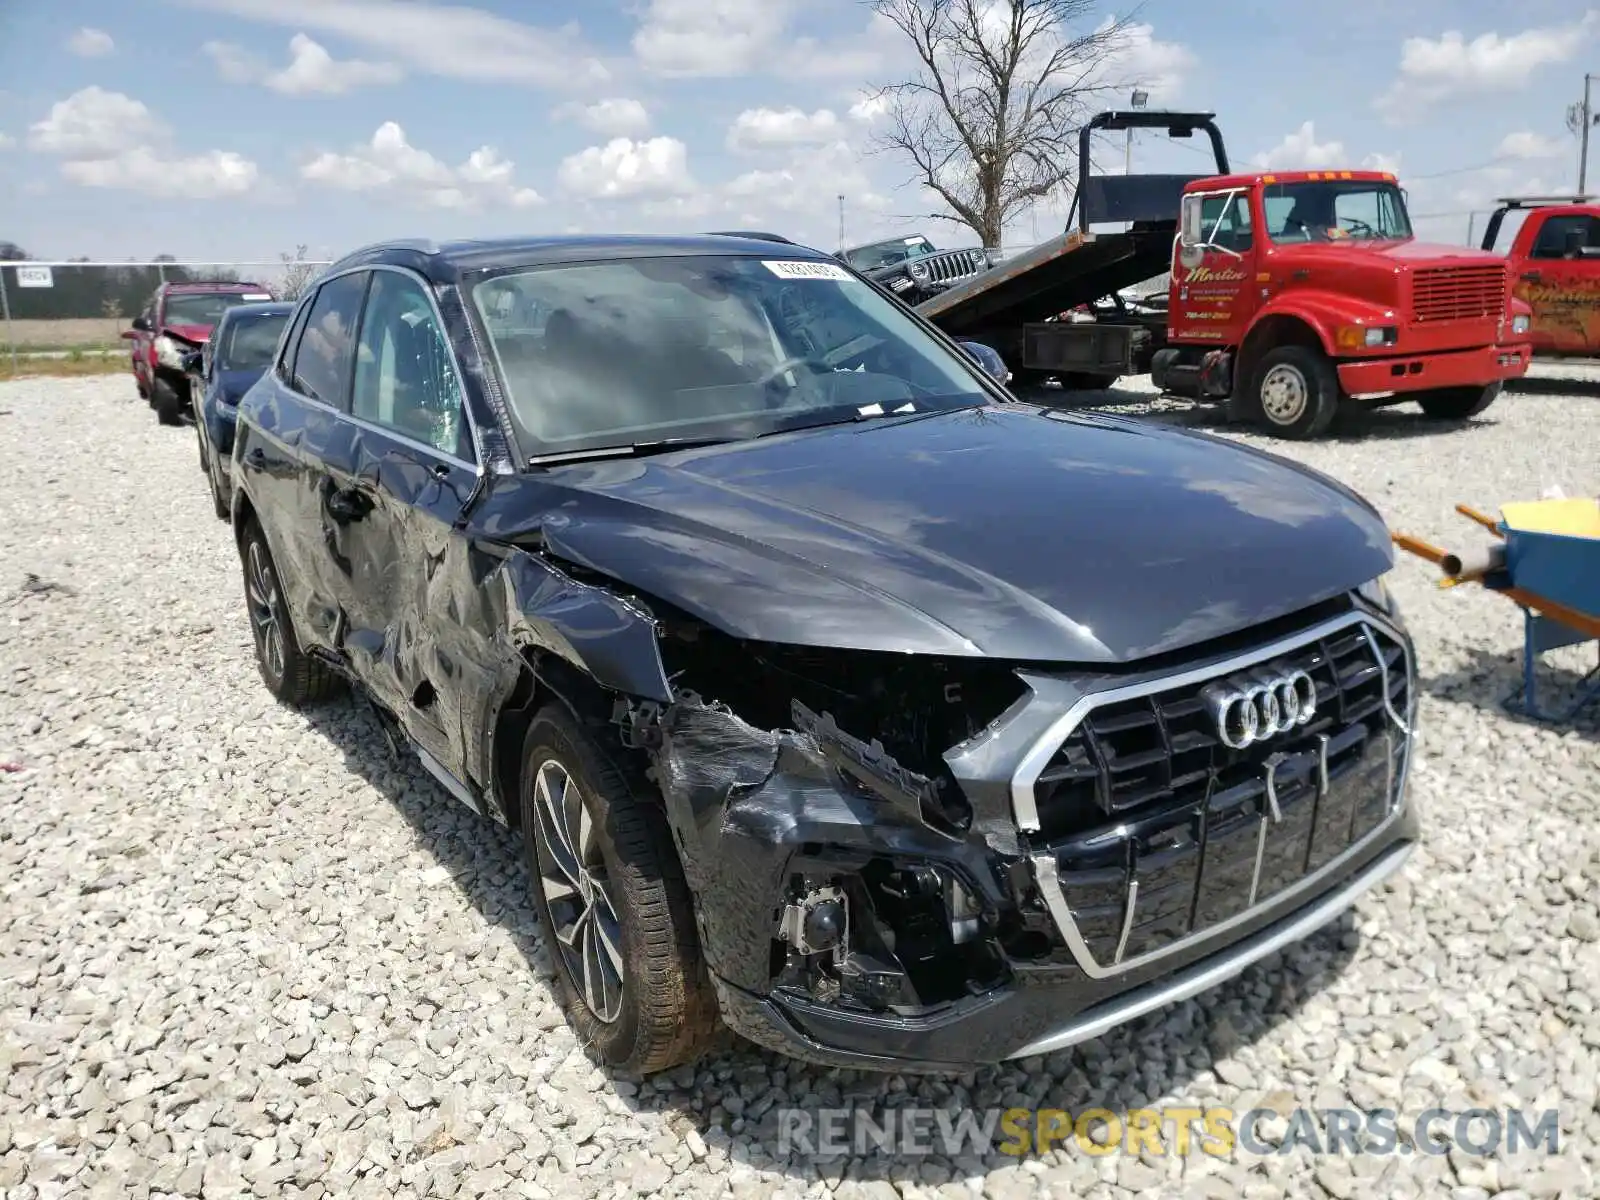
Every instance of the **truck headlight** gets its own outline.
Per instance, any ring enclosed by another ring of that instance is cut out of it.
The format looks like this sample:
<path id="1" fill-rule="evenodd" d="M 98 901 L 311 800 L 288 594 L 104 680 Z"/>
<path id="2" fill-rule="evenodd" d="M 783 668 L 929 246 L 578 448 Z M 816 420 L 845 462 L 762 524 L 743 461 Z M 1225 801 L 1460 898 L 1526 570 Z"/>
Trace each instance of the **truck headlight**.
<path id="1" fill-rule="evenodd" d="M 930 278 L 930 272 L 926 262 L 915 260 L 908 264 L 908 271 L 912 278 L 920 283 L 925 282 Z"/>
<path id="2" fill-rule="evenodd" d="M 1339 328 L 1336 335 L 1336 343 L 1340 348 L 1351 349 L 1360 347 L 1375 348 L 1396 345 L 1399 329 L 1395 326 L 1379 326 L 1347 325 Z"/>
<path id="3" fill-rule="evenodd" d="M 183 349 L 172 339 L 164 335 L 155 339 L 153 346 L 158 362 L 163 366 L 179 371 L 183 370 Z"/>
<path id="4" fill-rule="evenodd" d="M 1528 314 L 1517 314 L 1512 317 L 1511 329 L 1513 334 L 1519 335 L 1528 333 L 1531 327 L 1531 316 Z"/>

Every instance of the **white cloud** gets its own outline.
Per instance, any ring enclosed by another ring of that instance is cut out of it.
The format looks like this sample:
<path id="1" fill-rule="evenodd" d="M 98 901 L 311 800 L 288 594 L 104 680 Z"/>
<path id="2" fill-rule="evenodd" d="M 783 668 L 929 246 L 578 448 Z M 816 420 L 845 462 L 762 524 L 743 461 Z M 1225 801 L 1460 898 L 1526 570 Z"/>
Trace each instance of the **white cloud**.
<path id="1" fill-rule="evenodd" d="M 490 205 L 528 207 L 542 202 L 535 189 L 516 185 L 513 164 L 487 145 L 472 152 L 464 163 L 454 168 L 409 143 L 401 126 L 391 121 L 381 125 L 368 143 L 346 154 L 324 152 L 302 165 L 301 176 L 308 181 L 351 192 L 386 192 L 427 206 L 448 209 L 475 209 Z"/>
<path id="2" fill-rule="evenodd" d="M 14 147 L 15 143 L 15 139 L 4 132 L 0 132 L 0 150 L 5 150 Z"/>
<path id="3" fill-rule="evenodd" d="M 1379 152 L 1367 154 L 1361 161 L 1361 166 L 1366 169 L 1384 172 L 1396 175 L 1401 174 L 1402 155 L 1398 153 L 1390 154 Z"/>
<path id="4" fill-rule="evenodd" d="M 558 169 L 558 181 L 565 190 L 577 196 L 606 199 L 675 195 L 688 192 L 693 186 L 687 163 L 687 151 L 684 143 L 674 138 L 662 136 L 638 141 L 624 137 L 614 138 L 604 146 L 592 146 L 563 160 Z"/>
<path id="5" fill-rule="evenodd" d="M 62 164 L 63 177 L 86 186 L 132 190 L 159 197 L 212 198 L 237 196 L 249 193 L 260 184 L 260 173 L 256 163 L 236 153 L 214 150 L 191 156 L 167 156 L 148 146 L 136 146 L 109 158 L 69 161 Z"/>
<path id="6" fill-rule="evenodd" d="M 90 86 L 53 105 L 48 116 L 29 127 L 29 148 L 63 158 L 62 175 L 84 186 L 127 189 L 153 195 L 209 198 L 252 194 L 264 183 L 255 163 L 234 152 L 214 150 L 184 156 L 170 150 L 171 131 L 144 104 L 125 95 Z"/>
<path id="7" fill-rule="evenodd" d="M 29 144 L 31 149 L 70 158 L 85 159 L 111 156 L 130 144 L 137 144 L 164 135 L 165 128 L 144 104 L 123 94 L 90 86 L 53 105 L 48 116 L 30 127 Z"/>
<path id="8" fill-rule="evenodd" d="M 112 53 L 115 47 L 114 41 L 109 34 L 96 28 L 82 27 L 72 34 L 65 45 L 70 52 L 80 57 L 91 58 L 103 57 Z"/>
<path id="9" fill-rule="evenodd" d="M 1568 146 L 1559 140 L 1532 131 L 1518 131 L 1506 135 L 1500 142 L 1496 152 L 1498 157 L 1531 160 L 1559 158 L 1567 154 Z"/>
<path id="10" fill-rule="evenodd" d="M 872 92 L 862 96 L 851 104 L 847 114 L 851 120 L 865 124 L 869 124 L 887 114 L 890 110 L 891 104 L 888 96 L 881 92 Z"/>
<path id="11" fill-rule="evenodd" d="M 554 115 L 559 119 L 572 119 L 593 132 L 609 137 L 637 136 L 648 130 L 650 123 L 649 112 L 639 100 L 628 98 L 606 98 L 588 104 L 573 102 L 559 106 Z"/>
<path id="12" fill-rule="evenodd" d="M 365 86 L 397 83 L 403 76 L 402 68 L 392 63 L 369 62 L 357 59 L 336 60 L 318 43 L 303 33 L 298 33 L 289 41 L 290 60 L 286 67 L 275 70 L 254 59 L 233 44 L 213 41 L 203 44 L 202 49 L 214 62 L 223 78 L 235 83 L 259 83 L 283 95 L 342 94 Z"/>
<path id="13" fill-rule="evenodd" d="M 1180 93 L 1187 75 L 1198 63 L 1196 55 L 1184 44 L 1156 39 L 1153 25 L 1136 23 L 1125 28 L 1126 45 L 1104 59 L 1097 74 L 1097 78 L 1129 83 L 1150 92 L 1150 107 L 1163 107 Z"/>
<path id="14" fill-rule="evenodd" d="M 726 136 L 729 149 L 744 151 L 762 148 L 827 143 L 840 137 L 842 125 L 835 113 L 825 108 L 808 114 L 796 106 L 780 110 L 764 108 L 749 109 L 739 113 Z"/>
<path id="15" fill-rule="evenodd" d="M 777 44 L 785 30 L 790 13 L 788 0 L 652 0 L 631 43 L 636 55 L 645 68 L 667 76 L 738 76 L 756 67 Z"/>
<path id="16" fill-rule="evenodd" d="M 860 158 L 848 143 L 840 141 L 797 150 L 782 167 L 745 172 L 731 180 L 721 189 L 736 211 L 754 222 L 771 222 L 774 214 L 786 216 L 800 215 L 803 220 L 814 221 L 818 214 L 835 213 L 838 194 L 846 194 L 851 213 L 881 214 L 890 207 L 890 199 L 879 191 L 862 168 Z"/>
<path id="17" fill-rule="evenodd" d="M 567 90 L 604 84 L 612 72 L 571 24 L 554 29 L 532 25 L 467 5 L 432 3 L 426 0 L 274 0 L 266 5 L 256 0 L 182 0 L 187 6 L 235 15 L 246 19 L 341 36 L 397 60 L 420 73 L 467 79 L 514 82 Z"/>
<path id="18" fill-rule="evenodd" d="M 1600 18 L 1600 12 L 1589 11 L 1578 21 L 1569 25 L 1531 28 L 1505 37 L 1492 31 L 1469 40 L 1459 31 L 1447 31 L 1438 38 L 1411 37 L 1402 42 L 1399 78 L 1376 102 L 1391 120 L 1401 120 L 1421 109 L 1449 100 L 1518 89 L 1528 84 L 1540 70 L 1572 59 L 1592 34 Z"/>
<path id="19" fill-rule="evenodd" d="M 1347 157 L 1343 144 L 1337 140 L 1319 143 L 1316 139 L 1314 122 L 1307 120 L 1296 131 L 1287 135 L 1273 148 L 1254 157 L 1251 162 L 1258 168 L 1273 168 L 1281 170 L 1302 170 L 1347 165 Z"/>

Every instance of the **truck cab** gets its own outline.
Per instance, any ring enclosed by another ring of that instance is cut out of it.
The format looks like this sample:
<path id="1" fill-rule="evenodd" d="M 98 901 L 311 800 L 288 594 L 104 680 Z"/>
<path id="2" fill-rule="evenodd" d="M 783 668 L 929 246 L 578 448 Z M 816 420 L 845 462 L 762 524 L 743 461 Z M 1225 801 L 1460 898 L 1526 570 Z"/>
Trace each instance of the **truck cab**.
<path id="1" fill-rule="evenodd" d="M 1417 400 L 1430 415 L 1457 419 L 1481 412 L 1497 396 L 1504 380 L 1522 375 L 1528 366 L 1531 313 L 1512 295 L 1505 259 L 1482 251 L 1416 241 L 1402 191 L 1392 173 L 1340 170 L 1235 174 L 1193 182 L 1184 188 L 1170 284 L 1167 346 L 1152 356 L 1154 382 L 1180 394 L 1229 400 L 1237 414 L 1289 436 L 1313 436 L 1328 425 L 1340 403 L 1383 404 Z"/>
<path id="2" fill-rule="evenodd" d="M 1600 357 L 1600 204 L 1591 196 L 1562 197 L 1517 197 L 1500 199 L 1485 231 L 1481 249 L 1494 252 L 1511 214 L 1523 214 L 1521 224 L 1510 231 L 1506 253 L 1514 295 L 1531 310 L 1531 345 L 1538 355 Z"/>
<path id="3" fill-rule="evenodd" d="M 1429 415 L 1456 420 L 1480 413 L 1498 396 L 1505 380 L 1525 374 L 1530 357 L 1528 305 L 1512 297 L 1506 259 L 1479 250 L 1417 242 L 1395 176 L 1377 171 L 1234 172 L 1213 113 L 1140 111 L 1099 113 L 1080 132 L 1078 186 L 1066 232 L 916 306 L 919 312 L 952 336 L 994 345 L 1020 380 L 1094 381 L 1096 387 L 1146 370 L 1167 393 L 1226 405 L 1231 419 L 1252 422 L 1279 436 L 1308 439 L 1325 431 L 1342 405 L 1372 406 L 1416 400 Z M 1164 130 L 1172 138 L 1207 137 L 1216 170 L 1205 174 L 1097 175 L 1090 152 L 1092 135 L 1134 129 Z M 1167 307 L 1127 304 L 1124 289 L 1170 271 Z"/>

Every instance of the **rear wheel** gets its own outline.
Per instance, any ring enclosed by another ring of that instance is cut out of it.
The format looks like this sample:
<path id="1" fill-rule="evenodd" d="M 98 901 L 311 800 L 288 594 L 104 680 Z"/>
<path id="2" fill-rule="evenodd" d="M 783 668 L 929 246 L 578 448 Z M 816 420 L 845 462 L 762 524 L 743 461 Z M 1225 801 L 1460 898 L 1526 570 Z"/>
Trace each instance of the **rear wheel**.
<path id="1" fill-rule="evenodd" d="M 164 425 L 181 425 L 181 413 L 184 406 L 184 399 L 177 386 L 169 379 L 157 375 L 151 384 L 150 402 L 157 415 L 159 422 Z"/>
<path id="2" fill-rule="evenodd" d="M 246 598 L 259 671 L 272 696 L 291 707 L 300 707 L 324 698 L 336 689 L 339 679 L 328 667 L 303 653 L 292 624 L 280 580 L 261 526 L 254 519 L 246 526 L 240 545 Z"/>
<path id="3" fill-rule="evenodd" d="M 1340 396 L 1338 379 L 1332 364 L 1319 350 L 1304 346 L 1290 345 L 1275 348 L 1262 356 L 1254 372 L 1249 397 L 1254 416 L 1266 430 L 1278 436 L 1301 440 L 1317 437 L 1327 430 L 1337 412 Z"/>
<path id="4" fill-rule="evenodd" d="M 1503 389 L 1503 383 L 1497 382 L 1486 386 L 1440 389 L 1419 394 L 1417 400 L 1424 413 L 1431 418 L 1446 420 L 1464 420 L 1480 414 L 1498 398 Z"/>
<path id="5" fill-rule="evenodd" d="M 565 705 L 550 704 L 535 717 L 524 742 L 521 808 L 533 903 L 555 968 L 558 996 L 574 1032 L 611 1067 L 640 1075 L 665 1070 L 700 1057 L 717 1029 L 715 1000 L 701 960 L 691 899 L 659 799 L 642 793 L 647 784 L 629 777 L 582 728 Z"/>

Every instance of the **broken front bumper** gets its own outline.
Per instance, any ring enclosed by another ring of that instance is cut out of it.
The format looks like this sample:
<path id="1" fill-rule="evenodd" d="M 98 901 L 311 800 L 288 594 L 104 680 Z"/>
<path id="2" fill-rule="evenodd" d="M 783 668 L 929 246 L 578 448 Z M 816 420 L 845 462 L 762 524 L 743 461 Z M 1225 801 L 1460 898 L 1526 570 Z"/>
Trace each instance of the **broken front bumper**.
<path id="1" fill-rule="evenodd" d="M 746 1038 L 797 1056 L 838 1065 L 909 1069 L 955 1069 L 1063 1048 L 1204 990 L 1327 923 L 1404 863 L 1418 832 L 1406 795 L 1415 684 L 1410 643 L 1396 624 L 1364 610 L 1345 613 L 1244 653 L 1215 656 L 1178 673 L 1094 678 L 1024 675 L 1030 692 L 983 734 L 945 755 L 973 816 L 964 830 L 945 828 L 911 787 L 855 786 L 868 775 L 839 767 L 862 759 L 860 743 L 842 755 L 814 725 L 798 734 L 765 734 L 716 709 L 681 704 L 665 723 L 656 769 L 697 906 L 702 941 L 726 1021 Z M 1210 684 L 1303 670 L 1317 683 L 1320 713 L 1253 748 L 1222 748 L 1200 695 Z M 798 945 L 796 914 L 818 896 L 842 899 L 836 946 Z"/>

